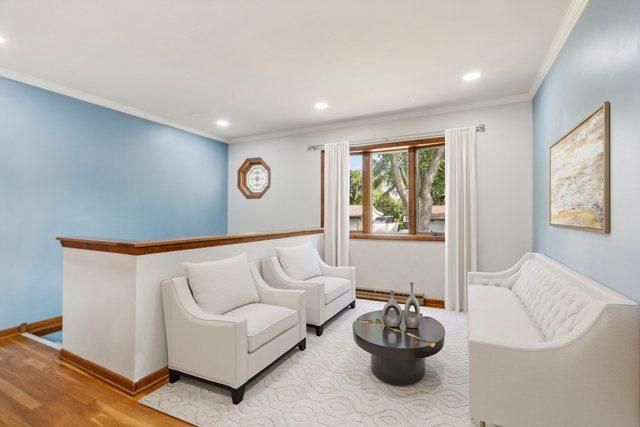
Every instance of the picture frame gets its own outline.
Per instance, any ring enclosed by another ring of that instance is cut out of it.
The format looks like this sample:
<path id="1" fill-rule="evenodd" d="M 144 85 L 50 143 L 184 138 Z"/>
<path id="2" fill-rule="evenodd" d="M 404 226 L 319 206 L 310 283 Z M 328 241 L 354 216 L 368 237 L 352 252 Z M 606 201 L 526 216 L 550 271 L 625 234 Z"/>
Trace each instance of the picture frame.
<path id="1" fill-rule="evenodd" d="M 271 169 L 265 161 L 261 157 L 247 158 L 239 168 L 237 174 L 237 186 L 241 193 L 248 199 L 260 199 L 269 189 L 271 185 Z"/>
<path id="2" fill-rule="evenodd" d="M 602 233 L 610 233 L 610 103 L 607 100 L 549 148 L 549 182 L 548 219 L 551 226 L 571 228 Z"/>

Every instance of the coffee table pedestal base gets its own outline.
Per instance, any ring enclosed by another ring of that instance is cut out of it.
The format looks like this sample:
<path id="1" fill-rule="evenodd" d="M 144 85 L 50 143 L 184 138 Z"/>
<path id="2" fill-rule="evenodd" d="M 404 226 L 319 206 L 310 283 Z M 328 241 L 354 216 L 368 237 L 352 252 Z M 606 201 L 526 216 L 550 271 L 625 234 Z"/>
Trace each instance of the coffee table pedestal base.
<path id="1" fill-rule="evenodd" d="M 399 385 L 403 385 L 412 384 L 419 381 L 424 377 L 425 371 L 425 360 L 422 358 L 406 360 L 384 358 L 373 354 L 371 356 L 371 369 L 375 376 L 382 381 L 390 384 Z"/>

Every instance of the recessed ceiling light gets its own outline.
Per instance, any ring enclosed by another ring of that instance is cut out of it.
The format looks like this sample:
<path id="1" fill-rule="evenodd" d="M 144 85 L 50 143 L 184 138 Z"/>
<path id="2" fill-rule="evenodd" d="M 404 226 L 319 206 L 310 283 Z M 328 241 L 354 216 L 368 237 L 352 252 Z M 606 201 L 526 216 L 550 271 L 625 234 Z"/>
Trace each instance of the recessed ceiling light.
<path id="1" fill-rule="evenodd" d="M 481 77 L 482 75 L 482 73 L 478 71 L 474 71 L 467 73 L 461 78 L 465 81 L 472 81 L 477 79 Z"/>
<path id="2" fill-rule="evenodd" d="M 5 38 L 0 35 L 0 44 L 4 44 L 6 42 Z"/>
<path id="3" fill-rule="evenodd" d="M 217 119 L 216 125 L 219 127 L 225 127 L 229 126 L 229 122 L 228 121 L 223 119 L 219 119 L 218 121 Z"/>
<path id="4" fill-rule="evenodd" d="M 319 110 L 323 110 L 328 108 L 328 104 L 325 102 L 316 102 L 314 106 L 315 108 Z"/>

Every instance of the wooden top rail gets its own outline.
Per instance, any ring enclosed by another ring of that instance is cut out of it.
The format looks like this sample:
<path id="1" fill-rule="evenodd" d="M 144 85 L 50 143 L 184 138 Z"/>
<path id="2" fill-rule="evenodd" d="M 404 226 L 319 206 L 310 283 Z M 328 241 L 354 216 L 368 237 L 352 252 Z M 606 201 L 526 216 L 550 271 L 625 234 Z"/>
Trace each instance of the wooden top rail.
<path id="1" fill-rule="evenodd" d="M 64 237 L 57 237 L 63 247 L 131 255 L 142 255 L 201 248 L 269 240 L 323 233 L 323 228 L 313 228 L 304 230 L 228 235 L 208 236 L 168 240 L 143 241 L 107 239 Z"/>

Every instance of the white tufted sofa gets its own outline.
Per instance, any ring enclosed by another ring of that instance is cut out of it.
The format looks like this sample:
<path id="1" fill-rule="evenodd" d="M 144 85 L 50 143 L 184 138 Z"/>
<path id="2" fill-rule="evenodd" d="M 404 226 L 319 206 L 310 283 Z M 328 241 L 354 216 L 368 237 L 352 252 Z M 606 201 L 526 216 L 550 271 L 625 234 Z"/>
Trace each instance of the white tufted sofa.
<path id="1" fill-rule="evenodd" d="M 471 418 L 505 426 L 640 426 L 640 308 L 637 304 L 594 281 L 539 253 L 528 253 L 511 269 L 497 273 L 469 272 L 469 314 L 470 408 Z"/>

